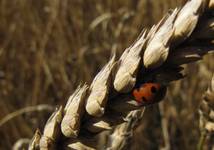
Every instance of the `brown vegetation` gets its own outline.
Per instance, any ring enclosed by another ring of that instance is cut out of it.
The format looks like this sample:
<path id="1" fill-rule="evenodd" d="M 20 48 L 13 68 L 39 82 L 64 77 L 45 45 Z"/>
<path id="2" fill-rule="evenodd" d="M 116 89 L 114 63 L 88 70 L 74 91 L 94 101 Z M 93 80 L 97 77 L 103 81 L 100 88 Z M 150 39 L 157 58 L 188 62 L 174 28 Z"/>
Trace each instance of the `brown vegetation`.
<path id="1" fill-rule="evenodd" d="M 49 0 L 43 1 L 39 0 L 21 1 L 16 0 L 12 1 L 1 0 L 0 3 L 0 72 L 0 120 L 10 113 L 23 108 L 43 104 L 48 104 L 53 107 L 57 105 L 64 105 L 69 97 L 80 82 L 86 82 L 90 83 L 97 72 L 102 68 L 109 58 L 112 52 L 115 51 L 120 54 L 131 44 L 143 28 L 148 28 L 159 20 L 168 9 L 180 5 L 184 1 L 164 0 L 157 1 L 143 0 L 137 1 L 129 0 L 107 1 L 86 0 L 78 1 L 74 0 L 70 1 Z M 135 130 L 132 142 L 132 149 L 138 149 L 143 145 L 145 149 L 157 149 L 165 146 L 169 146 L 174 149 L 194 149 L 200 137 L 198 110 L 202 95 L 208 86 L 214 68 L 213 61 L 214 56 L 211 54 L 198 63 L 188 65 L 184 71 L 189 75 L 184 79 L 169 86 L 169 91 L 165 99 L 159 106 L 155 105 L 146 109 L 141 125 Z M 47 119 L 51 112 L 49 107 L 42 109 L 36 109 L 32 111 L 28 111 L 10 119 L 0 126 L 0 137 L 5 140 L 0 140 L 0 149 L 10 149 L 16 141 L 21 138 L 31 138 L 37 127 L 42 130 Z"/>

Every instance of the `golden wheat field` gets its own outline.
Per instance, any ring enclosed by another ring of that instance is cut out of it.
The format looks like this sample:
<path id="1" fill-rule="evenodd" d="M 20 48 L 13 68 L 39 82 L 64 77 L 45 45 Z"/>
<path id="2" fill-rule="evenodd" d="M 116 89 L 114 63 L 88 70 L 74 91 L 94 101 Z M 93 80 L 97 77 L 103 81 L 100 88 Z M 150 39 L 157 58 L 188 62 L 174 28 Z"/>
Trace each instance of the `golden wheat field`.
<path id="1" fill-rule="evenodd" d="M 80 83 L 91 83 L 94 77 L 108 61 L 115 51 L 117 59 L 122 54 L 124 50 L 134 42 L 144 28 L 149 29 L 174 8 L 183 6 L 187 0 L 9 0 L 0 0 L 0 150 L 21 149 L 14 146 L 19 141 L 27 141 L 23 143 L 28 143 L 37 128 L 43 131 L 46 122 L 55 109 L 61 105 L 65 105 L 70 95 L 73 93 Z M 203 100 L 203 96 L 210 84 L 211 79 L 214 72 L 214 54 L 210 52 L 199 61 L 183 65 L 185 77 L 180 80 L 172 82 L 168 85 L 168 91 L 162 102 L 147 107 L 140 122 L 135 128 L 126 148 L 133 150 L 154 150 L 158 149 L 163 150 L 208 150 L 214 147 L 214 137 L 213 132 L 206 134 L 203 139 L 203 133 L 199 126 L 199 107 Z M 58 145 L 56 149 L 65 149 Z M 200 46 L 200 40 L 195 44 Z M 102 145 L 102 143 L 97 142 L 96 145 Z"/>

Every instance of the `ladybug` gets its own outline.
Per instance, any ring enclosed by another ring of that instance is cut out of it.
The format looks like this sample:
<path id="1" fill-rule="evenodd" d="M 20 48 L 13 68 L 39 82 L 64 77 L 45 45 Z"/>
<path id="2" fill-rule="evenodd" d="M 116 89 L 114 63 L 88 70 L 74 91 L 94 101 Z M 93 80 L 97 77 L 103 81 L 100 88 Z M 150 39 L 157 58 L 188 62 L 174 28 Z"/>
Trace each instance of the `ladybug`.
<path id="1" fill-rule="evenodd" d="M 135 88 L 132 93 L 133 96 L 138 103 L 142 105 L 147 105 L 155 103 L 160 101 L 165 96 L 167 88 L 163 85 L 159 83 L 146 83 L 142 84 L 139 88 Z"/>

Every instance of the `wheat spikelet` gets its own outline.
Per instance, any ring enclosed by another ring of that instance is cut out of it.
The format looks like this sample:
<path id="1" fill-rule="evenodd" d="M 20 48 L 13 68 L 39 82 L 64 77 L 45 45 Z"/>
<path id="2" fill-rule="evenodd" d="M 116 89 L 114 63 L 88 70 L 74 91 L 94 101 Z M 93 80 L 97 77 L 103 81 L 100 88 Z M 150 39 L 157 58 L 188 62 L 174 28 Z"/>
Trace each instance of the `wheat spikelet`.
<path id="1" fill-rule="evenodd" d="M 67 137 L 77 137 L 77 134 L 78 136 L 80 126 L 81 118 L 84 112 L 84 110 L 83 108 L 85 104 L 85 98 L 84 100 L 88 87 L 86 84 L 81 87 L 80 85 L 71 97 L 70 97 L 66 106 L 64 110 L 65 111 L 64 116 L 61 123 L 61 129 L 63 134 Z"/>
<path id="2" fill-rule="evenodd" d="M 103 115 L 105 111 L 105 107 L 107 100 L 110 86 L 111 86 L 110 82 L 111 78 L 111 74 L 114 66 L 115 64 L 115 55 L 113 55 L 113 56 L 109 62 L 97 75 L 94 79 L 91 85 L 90 90 L 91 93 L 88 98 L 86 104 L 86 110 L 90 115 L 98 117 Z"/>
<path id="3" fill-rule="evenodd" d="M 199 17 L 203 11 L 206 3 L 208 2 L 203 0 L 196 0 L 198 1 L 192 0 L 190 1 L 188 1 L 185 6 L 181 9 L 177 18 L 174 25 L 175 29 L 174 37 L 174 41 L 179 42 L 184 40 L 189 37 L 195 28 L 197 24 Z"/>
<path id="4" fill-rule="evenodd" d="M 110 136 L 110 141 L 107 146 L 107 149 L 110 150 L 120 150 L 125 148 L 123 147 L 127 147 L 128 141 L 132 136 L 134 127 L 139 123 L 142 118 L 142 117 L 144 113 L 145 108 L 143 109 L 132 111 L 127 115 L 125 119 L 127 121 L 122 124 L 117 126 L 114 131 Z"/>
<path id="5" fill-rule="evenodd" d="M 38 150 L 39 148 L 39 143 L 41 138 L 41 134 L 39 130 L 40 129 L 37 129 L 34 135 L 29 144 L 28 150 Z"/>
<path id="6" fill-rule="evenodd" d="M 60 128 L 59 128 L 62 118 L 62 107 L 61 107 L 58 109 L 51 115 L 46 124 L 42 135 L 40 141 L 39 146 L 41 150 L 51 149 L 55 149 L 54 146 L 55 148 L 55 143 L 57 139 L 57 138 L 60 134 Z"/>
<path id="7" fill-rule="evenodd" d="M 131 90 L 134 86 L 136 82 L 136 78 L 138 69 L 140 64 L 142 52 L 145 45 L 147 39 L 145 38 L 146 34 L 146 33 L 144 30 L 143 33 L 139 39 L 130 47 L 126 49 L 120 58 L 120 59 L 118 62 L 118 69 L 115 76 L 114 83 L 114 88 L 119 92 L 125 93 Z"/>
<path id="8" fill-rule="evenodd" d="M 172 81 L 177 80 L 183 77 L 181 73 L 183 68 L 180 65 L 196 61 L 201 59 L 203 55 L 207 54 L 209 50 L 214 50 L 212 42 L 214 36 L 201 36 L 194 33 L 201 32 L 205 32 L 213 33 L 213 21 L 209 22 L 208 20 L 212 20 L 212 15 L 208 15 L 209 17 L 203 18 L 203 14 L 208 13 L 213 7 L 213 0 L 190 0 L 180 9 L 175 9 L 170 15 L 165 17 L 146 34 L 144 31 L 141 36 L 130 48 L 126 49 L 118 61 L 113 57 L 107 65 L 101 71 L 94 80 L 88 92 L 86 85 L 77 89 L 68 101 L 64 110 L 64 114 L 62 117 L 62 108 L 60 108 L 46 124 L 40 143 L 40 149 L 50 149 L 52 145 L 57 144 L 57 136 L 62 136 L 63 133 L 65 137 L 73 137 L 71 138 L 65 138 L 61 137 L 63 148 L 80 149 L 96 149 L 96 145 L 87 138 L 83 140 L 81 139 L 88 136 L 93 137 L 98 133 L 104 130 L 109 130 L 113 128 L 113 126 L 123 123 L 120 127 L 116 128 L 115 132 L 113 133 L 109 142 L 107 148 L 112 149 L 123 149 L 127 144 L 127 138 L 131 137 L 131 134 L 125 135 L 133 130 L 134 126 L 138 124 L 138 120 L 142 118 L 142 108 L 146 105 L 139 105 L 134 99 L 131 93 L 132 90 L 135 85 L 150 81 L 162 82 L 167 84 Z M 197 45 L 197 39 L 201 39 L 201 44 L 206 38 L 206 45 Z M 199 22 L 205 19 L 207 22 L 207 26 L 200 26 Z M 116 71 L 113 71 L 115 61 L 117 62 Z M 62 133 L 59 132 L 61 126 Z M 141 79 L 137 80 L 139 76 Z"/>
<path id="9" fill-rule="evenodd" d="M 145 51 L 144 56 L 144 64 L 146 68 L 156 68 L 163 64 L 166 60 L 168 56 L 169 52 L 169 44 L 172 39 L 172 36 L 174 36 L 174 33 L 175 27 L 173 27 L 178 11 L 176 8 L 174 11 L 166 20 L 160 27 L 149 42 Z"/>

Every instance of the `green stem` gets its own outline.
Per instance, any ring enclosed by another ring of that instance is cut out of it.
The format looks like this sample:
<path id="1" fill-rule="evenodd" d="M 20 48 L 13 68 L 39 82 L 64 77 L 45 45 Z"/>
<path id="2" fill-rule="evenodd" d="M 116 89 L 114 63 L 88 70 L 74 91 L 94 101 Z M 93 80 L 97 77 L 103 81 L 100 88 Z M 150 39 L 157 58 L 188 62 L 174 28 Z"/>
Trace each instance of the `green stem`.
<path id="1" fill-rule="evenodd" d="M 201 134 L 197 147 L 197 150 L 203 150 L 203 146 L 207 135 L 207 132 L 206 131 L 202 131 Z"/>

